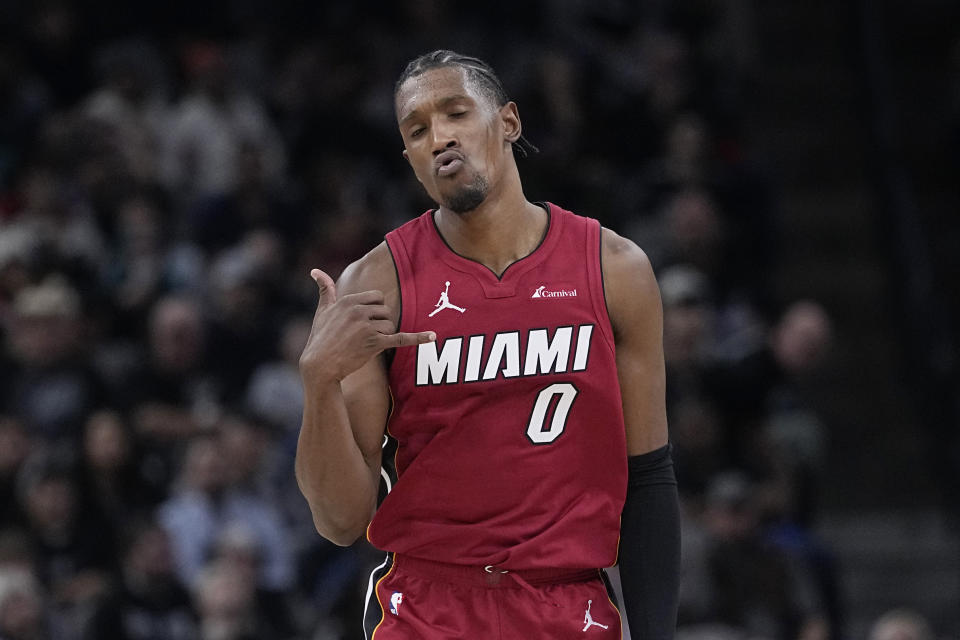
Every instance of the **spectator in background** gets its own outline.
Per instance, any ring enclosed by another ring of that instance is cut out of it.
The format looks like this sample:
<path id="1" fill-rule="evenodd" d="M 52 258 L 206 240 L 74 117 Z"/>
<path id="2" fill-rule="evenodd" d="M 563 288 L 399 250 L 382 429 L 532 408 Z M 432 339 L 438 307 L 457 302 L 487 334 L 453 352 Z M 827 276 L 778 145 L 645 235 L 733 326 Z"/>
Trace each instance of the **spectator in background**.
<path id="1" fill-rule="evenodd" d="M 22 163 L 36 131 L 49 113 L 51 106 L 51 97 L 49 88 L 32 68 L 20 49 L 13 42 L 5 41 L 0 45 L 0 190 L 8 185 L 12 178 L 16 167 Z M 0 229 L 8 212 L 0 205 Z"/>
<path id="2" fill-rule="evenodd" d="M 157 470 L 142 464 L 133 435 L 123 416 L 116 410 L 104 409 L 91 414 L 85 423 L 80 454 L 80 485 L 84 503 L 116 531 L 121 531 L 130 519 L 137 517 L 148 511 L 164 497 L 163 476 L 158 477 Z"/>
<path id="3" fill-rule="evenodd" d="M 16 491 L 17 476 L 23 464 L 28 457 L 34 444 L 22 422 L 10 416 L 0 414 L 0 522 L 6 527 L 24 524 L 24 518 L 19 503 Z"/>
<path id="4" fill-rule="evenodd" d="M 642 190 L 638 199 L 641 210 L 656 210 L 671 195 L 681 190 L 698 188 L 711 189 L 716 186 L 714 157 L 711 153 L 712 133 L 701 115 L 695 112 L 685 112 L 677 115 L 664 133 L 663 152 L 645 165 L 639 179 Z"/>
<path id="5" fill-rule="evenodd" d="M 797 500 L 785 510 L 789 519 L 808 525 L 812 523 L 816 509 L 817 483 L 824 469 L 827 443 L 827 431 L 821 419 L 813 409 L 805 392 L 806 383 L 821 370 L 829 352 L 833 336 L 832 320 L 823 306 L 814 300 L 800 300 L 790 305 L 772 331 L 770 347 L 781 373 L 768 395 L 767 416 L 762 435 L 781 469 L 786 470 L 794 487 Z"/>
<path id="6" fill-rule="evenodd" d="M 27 519 L 27 530 L 33 543 L 38 577 L 49 594 L 54 614 L 68 628 L 76 629 L 96 600 L 107 592 L 110 574 L 115 568 L 113 553 L 114 533 L 107 523 L 95 519 L 93 514 L 80 501 L 79 488 L 68 456 L 40 451 L 34 454 L 25 462 L 18 479 L 18 494 Z"/>
<path id="7" fill-rule="evenodd" d="M 119 203 L 113 222 L 114 230 L 113 254 L 102 276 L 105 286 L 111 291 L 118 325 L 128 325 L 119 329 L 128 330 L 142 325 L 146 318 L 150 305 L 162 290 L 166 259 L 163 232 L 163 223 L 158 203 L 145 194 L 136 194 Z"/>
<path id="8" fill-rule="evenodd" d="M 15 299 L 8 337 L 11 362 L 0 375 L 5 403 L 12 414 L 22 420 L 32 434 L 50 441 L 67 440 L 78 441 L 86 415 L 103 402 L 104 391 L 103 384 L 87 359 L 84 341 L 85 320 L 78 292 L 62 276 L 52 275 L 39 284 L 23 288 Z"/>
<path id="9" fill-rule="evenodd" d="M 262 571 L 264 560 L 259 542 L 253 537 L 248 529 L 242 526 L 232 525 L 224 530 L 216 541 L 213 554 L 207 568 L 223 565 L 240 570 L 244 575 L 244 581 L 255 584 L 253 614 L 265 634 L 275 634 L 285 638 L 295 636 L 299 621 L 294 604 L 301 604 L 290 597 L 286 591 L 275 589 L 264 588 L 259 578 Z"/>
<path id="10" fill-rule="evenodd" d="M 311 219 L 325 219 L 324 228 L 311 227 L 306 237 L 301 240 L 301 267 L 305 267 L 318 255 L 331 262 L 331 272 L 338 273 L 350 263 L 350 257 L 365 250 L 371 243 L 381 240 L 386 221 L 396 215 L 396 209 L 411 200 L 420 203 L 410 192 L 411 187 L 407 182 L 389 182 L 381 170 L 355 154 L 339 148 L 320 153 L 315 153 L 307 158 L 305 184 L 307 205 Z"/>
<path id="11" fill-rule="evenodd" d="M 129 339 L 139 335 L 147 323 L 152 303 L 164 294 L 201 295 L 205 286 L 205 257 L 199 248 L 185 241 L 177 239 L 162 192 L 144 189 L 133 192 L 119 201 L 110 220 L 113 240 L 111 257 L 101 275 L 101 282 L 109 293 L 116 317 L 112 319 L 114 333 Z"/>
<path id="12" fill-rule="evenodd" d="M 213 555 L 216 543 L 223 532 L 234 527 L 243 527 L 256 542 L 262 560 L 256 583 L 269 590 L 286 590 L 292 586 L 294 578 L 293 555 L 287 528 L 271 502 L 236 485 L 227 468 L 234 462 L 226 458 L 221 434 L 214 432 L 196 436 L 188 443 L 177 488 L 172 496 L 159 507 L 158 518 L 171 537 L 178 575 L 185 584 L 194 588 L 203 568 Z"/>
<path id="13" fill-rule="evenodd" d="M 711 477 L 718 473 L 729 465 L 730 459 L 726 452 L 721 420 L 715 406 L 707 398 L 690 395 L 677 398 L 670 411 L 671 437 L 678 461 L 677 467 L 678 485 L 681 497 L 700 505 Z"/>
<path id="14" fill-rule="evenodd" d="M 718 203 L 711 192 L 697 188 L 680 190 L 666 201 L 662 216 L 666 234 L 665 250 L 660 264 L 690 264 L 705 273 L 714 285 L 719 282 L 725 267 L 723 263 L 726 227 Z"/>
<path id="15" fill-rule="evenodd" d="M 55 616 L 49 593 L 42 586 L 39 581 L 33 540 L 27 529 L 7 527 L 4 520 L 5 528 L 0 529 L 0 638 L 12 640 L 60 640 L 58 632 L 64 623 Z"/>
<path id="16" fill-rule="evenodd" d="M 89 79 L 85 63 L 92 44 L 89 37 L 91 25 L 84 19 L 84 14 L 71 3 L 60 0 L 25 6 L 21 11 L 18 27 L 19 42 L 31 63 L 51 89 L 53 101 L 58 106 L 67 106 L 79 99 L 88 85 Z"/>
<path id="17" fill-rule="evenodd" d="M 106 242 L 87 199 L 79 196 L 72 170 L 78 173 L 81 162 L 97 161 L 98 149 L 88 140 L 83 139 L 89 132 L 82 129 L 82 121 L 66 117 L 47 122 L 40 145 L 42 151 L 18 172 L 9 218 L 2 227 L 4 233 L 25 234 L 31 236 L 36 254 L 33 259 L 51 270 L 69 271 L 77 280 L 99 271 L 105 252 Z"/>
<path id="18" fill-rule="evenodd" d="M 277 357 L 259 364 L 251 377 L 245 396 L 244 404 L 247 411 L 270 430 L 273 448 L 265 470 L 275 504 L 289 524 L 298 550 L 314 546 L 318 542 L 311 514 L 299 495 L 295 479 L 289 472 L 295 453 L 303 404 L 303 390 L 299 374 L 299 358 L 312 325 L 312 319 L 302 315 L 293 315 L 283 324 Z"/>
<path id="19" fill-rule="evenodd" d="M 99 602 L 84 630 L 83 640 L 198 640 L 197 623 L 190 595 L 177 578 L 174 570 L 169 538 L 165 530 L 152 520 L 138 520 L 127 525 L 122 549 L 120 571 L 110 594 Z"/>
<path id="20" fill-rule="evenodd" d="M 38 240 L 33 232 L 27 229 L 5 228 L 0 220 L 0 335 L 4 334 L 11 314 L 13 301 L 20 290 L 30 285 L 32 280 L 31 265 Z"/>
<path id="21" fill-rule="evenodd" d="M 270 626 L 260 613 L 256 599 L 256 577 L 242 566 L 225 561 L 213 561 L 199 573 L 194 593 L 194 601 L 200 617 L 200 640 L 282 640 L 286 637 Z"/>
<path id="22" fill-rule="evenodd" d="M 813 506 L 802 494 L 814 488 L 807 484 L 814 479 L 821 454 L 824 436 L 818 420 L 809 410 L 804 395 L 804 385 L 824 361 L 831 336 L 830 319 L 823 307 L 814 301 L 797 301 L 787 307 L 775 324 L 758 341 L 744 340 L 739 348 L 720 351 L 707 372 L 708 385 L 721 413 L 734 464 L 749 471 L 759 478 L 778 478 L 793 485 L 800 502 L 791 506 L 792 517 L 806 523 L 812 516 Z"/>
<path id="23" fill-rule="evenodd" d="M 32 539 L 27 529 L 14 525 L 6 525 L 0 532 L 0 571 L 21 571 L 26 572 L 36 577 L 37 572 L 36 559 Z"/>
<path id="24" fill-rule="evenodd" d="M 626 225 L 628 235 L 639 243 L 643 243 L 654 267 L 659 271 L 674 267 L 697 272 L 697 278 L 703 282 L 702 288 L 709 291 L 710 303 L 719 309 L 727 303 L 728 284 L 725 279 L 728 266 L 726 259 L 727 247 L 727 226 L 717 200 L 710 191 L 698 186 L 679 189 L 664 196 L 661 205 L 650 214 L 636 217 Z"/>
<path id="25" fill-rule="evenodd" d="M 787 375 L 801 376 L 812 372 L 822 363 L 831 339 L 831 321 L 825 309 L 816 301 L 808 300 L 799 300 L 789 306 L 784 313 L 774 333 L 772 347 L 778 360 Z"/>
<path id="26" fill-rule="evenodd" d="M 168 446 L 195 433 L 203 426 L 209 426 L 219 415 L 218 385 L 206 369 L 207 325 L 200 302 L 192 298 L 169 295 L 157 300 L 152 307 L 147 330 L 147 351 L 139 369 L 129 373 L 122 395 L 125 405 L 131 407 L 134 426 L 138 435 L 148 443 Z"/>
<path id="27" fill-rule="evenodd" d="M 219 253 L 213 263 L 209 280 L 211 325 L 209 335 L 208 365 L 220 384 L 220 397 L 228 403 L 239 404 L 246 390 L 249 378 L 258 364 L 270 358 L 274 352 L 278 333 L 278 319 L 285 306 L 283 291 L 285 283 L 282 277 L 282 242 L 276 234 L 268 230 L 257 230 L 248 234 L 236 245 Z"/>
<path id="28" fill-rule="evenodd" d="M 193 433 L 201 420 L 213 420 L 218 411 L 216 384 L 204 368 L 206 329 L 201 300 L 204 284 L 205 256 L 194 246 L 174 240 L 160 194 L 141 189 L 120 200 L 111 220 L 115 225 L 111 257 L 98 282 L 104 293 L 97 312 L 98 344 L 91 358 L 107 389 L 108 408 L 122 413 L 123 426 L 132 431 L 127 438 L 140 466 L 139 489 L 145 479 L 154 491 L 166 492 L 178 452 L 174 451 L 179 439 Z"/>
<path id="29" fill-rule="evenodd" d="M 110 396 L 116 408 L 127 417 L 139 450 L 143 453 L 140 463 L 151 483 L 169 491 L 185 440 L 217 421 L 221 410 L 216 379 L 205 369 L 207 327 L 201 303 L 192 297 L 171 294 L 159 298 L 151 307 L 143 345 L 137 344 L 133 352 L 123 358 L 110 377 L 115 383 Z"/>
<path id="30" fill-rule="evenodd" d="M 274 435 L 274 431 L 251 416 L 237 413 L 231 413 L 224 416 L 217 424 L 216 428 L 223 458 L 229 462 L 225 470 L 227 482 L 239 493 L 244 493 L 270 504 L 278 505 L 281 498 L 280 487 L 277 483 L 278 478 L 288 474 L 290 462 L 280 455 Z"/>
<path id="31" fill-rule="evenodd" d="M 756 489 L 744 474 L 737 472 L 725 472 L 715 476 L 708 487 L 703 521 L 709 540 L 704 561 L 708 574 L 710 597 L 704 622 L 719 623 L 735 629 L 740 629 L 749 637 L 782 638 L 797 638 L 805 627 L 820 622 L 822 609 L 817 597 L 817 591 L 806 575 L 796 569 L 779 549 L 765 542 L 762 536 L 761 513 L 758 507 Z"/>
<path id="32" fill-rule="evenodd" d="M 694 459 L 704 462 L 714 458 L 714 464 L 724 464 L 722 445 L 723 436 L 713 424 L 717 421 L 705 381 L 705 371 L 709 365 L 715 345 L 716 311 L 711 299 L 710 284 L 705 274 L 691 265 L 674 265 L 663 269 L 658 277 L 663 307 L 663 339 L 667 384 L 667 407 L 672 436 L 678 449 L 678 460 L 684 457 L 683 449 L 702 450 Z M 685 417 L 691 419 L 679 425 L 674 424 L 675 419 Z M 683 484 L 680 489 L 689 491 L 693 486 Z M 696 473 L 695 467 L 688 470 Z"/>
<path id="33" fill-rule="evenodd" d="M 934 640 L 935 636 L 927 619 L 919 613 L 913 610 L 905 608 L 896 608 L 888 611 L 875 620 L 869 631 L 868 640 Z"/>
<path id="34" fill-rule="evenodd" d="M 266 454 L 266 466 L 261 465 L 260 487 L 265 480 L 274 504 L 281 512 L 291 534 L 291 542 L 297 553 L 299 591 L 308 605 L 312 627 L 337 623 L 344 628 L 351 628 L 362 616 L 352 616 L 352 607 L 361 600 L 351 592 L 351 577 L 369 561 L 359 549 L 340 550 L 317 535 L 310 510 L 300 497 L 295 478 L 288 472 L 294 458 L 302 409 L 302 386 L 299 373 L 299 358 L 312 325 L 311 318 L 297 315 L 289 319 L 284 326 L 280 347 L 282 359 L 269 361 L 259 366 L 251 379 L 246 398 L 247 409 L 272 428 L 274 442 L 272 455 Z M 249 450 L 254 449 L 242 443 L 250 441 L 243 434 L 249 427 L 239 429 L 234 436 L 225 434 L 228 439 Z M 252 466 L 234 464 L 239 475 L 245 474 L 239 468 Z M 231 454 L 230 459 L 235 461 L 248 456 Z M 238 427 L 245 423 L 233 421 Z"/>
<path id="35" fill-rule="evenodd" d="M 676 239 L 678 230 L 681 240 L 674 250 L 683 248 L 683 238 L 690 236 L 690 231 L 682 228 L 695 219 L 688 199 L 684 211 L 676 211 L 671 201 L 684 192 L 706 196 L 719 215 L 717 221 L 702 224 L 722 227 L 722 243 L 710 250 L 721 253 L 722 269 L 710 272 L 721 301 L 727 298 L 744 298 L 754 304 L 765 306 L 769 301 L 769 268 L 772 264 L 775 236 L 769 189 L 762 174 L 749 164 L 736 142 L 723 138 L 699 111 L 680 111 L 664 130 L 663 151 L 643 167 L 636 180 L 639 190 L 632 196 L 639 204 L 637 217 L 632 223 L 636 233 Z M 650 215 L 661 210 L 672 210 L 665 221 L 662 216 Z M 662 258 L 670 258 L 668 251 Z"/>
<path id="36" fill-rule="evenodd" d="M 123 160 L 128 176 L 140 184 L 150 184 L 156 181 L 158 173 L 157 162 L 169 115 L 162 64 L 159 52 L 144 39 L 130 39 L 107 44 L 97 54 L 94 63 L 99 81 L 98 85 L 82 102 L 79 111 L 87 117 L 104 125 L 108 136 Z"/>
<path id="37" fill-rule="evenodd" d="M 267 175 L 260 147 L 249 142 L 243 142 L 237 152 L 235 184 L 227 191 L 200 199 L 189 211 L 190 218 L 188 222 L 189 238 L 198 245 L 210 252 L 215 252 L 240 242 L 244 237 L 258 229 L 268 230 L 288 242 L 295 242 L 310 228 L 297 192 L 288 188 L 278 180 Z"/>
<path id="38" fill-rule="evenodd" d="M 818 604 L 818 618 L 809 622 L 840 630 L 843 621 L 837 565 L 831 553 L 812 529 L 826 437 L 818 417 L 810 411 L 803 397 L 803 382 L 822 364 L 830 339 L 830 320 L 823 308 L 813 301 L 800 301 L 788 306 L 776 325 L 768 329 L 730 303 L 720 313 L 705 304 L 706 279 L 699 272 L 678 266 L 665 269 L 661 279 L 664 304 L 664 337 L 670 395 L 672 432 L 677 450 L 679 476 L 686 509 L 696 517 L 705 489 L 717 481 L 717 474 L 725 464 L 749 476 L 751 486 L 750 512 L 756 519 L 756 532 L 743 543 L 767 548 L 791 566 L 791 573 L 800 574 Z M 704 348 L 701 336 L 707 326 L 716 340 Z M 711 309 L 714 315 L 705 315 L 704 309 Z"/>
<path id="39" fill-rule="evenodd" d="M 285 433 L 298 434 L 301 417 L 303 398 L 302 386 L 299 375 L 299 356 L 306 342 L 313 320 L 306 316 L 294 316 L 286 321 L 282 328 L 277 357 L 262 362 L 254 371 L 247 389 L 245 405 L 257 416 Z"/>
<path id="40" fill-rule="evenodd" d="M 714 308 L 711 301 L 710 283 L 706 275 L 700 270 L 690 264 L 679 264 L 664 268 L 659 278 L 661 296 L 665 309 L 665 314 L 664 341 L 665 357 L 677 370 L 698 370 L 704 367 L 712 353 L 714 337 Z M 684 393 L 694 390 L 685 388 L 679 390 Z"/>
<path id="41" fill-rule="evenodd" d="M 58 640 L 52 635 L 46 618 L 45 595 L 34 577 L 28 572 L 20 569 L 0 568 L 0 637 L 4 640 Z"/>
<path id="42" fill-rule="evenodd" d="M 264 178 L 269 184 L 278 184 L 286 165 L 285 151 L 280 138 L 259 98 L 244 87 L 233 85 L 226 53 L 222 47 L 212 42 L 194 42 L 184 48 L 183 69 L 188 85 L 188 91 L 174 107 L 165 137 L 161 173 L 164 186 L 179 198 L 187 211 L 205 198 L 219 197 L 233 190 L 237 185 L 244 153 L 257 153 Z"/>

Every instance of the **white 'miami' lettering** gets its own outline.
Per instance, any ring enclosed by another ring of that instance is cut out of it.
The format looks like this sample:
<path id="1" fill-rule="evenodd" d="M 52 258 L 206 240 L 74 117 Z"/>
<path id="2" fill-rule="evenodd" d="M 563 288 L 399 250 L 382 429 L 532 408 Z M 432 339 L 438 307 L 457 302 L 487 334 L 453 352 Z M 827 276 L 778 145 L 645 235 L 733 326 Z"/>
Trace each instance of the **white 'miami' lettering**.
<path id="1" fill-rule="evenodd" d="M 582 325 L 578 333 L 576 351 L 574 360 L 573 371 L 582 371 L 586 369 L 589 354 L 591 333 L 592 335 L 593 325 Z"/>
<path id="2" fill-rule="evenodd" d="M 524 375 L 533 375 L 554 372 L 560 373 L 566 371 L 571 342 L 573 327 L 561 327 L 556 330 L 552 342 L 548 342 L 548 333 L 546 329 L 534 329 L 529 332 L 524 369 Z"/>
<path id="3" fill-rule="evenodd" d="M 492 380 L 497 377 L 498 371 L 502 371 L 505 378 L 520 376 L 519 332 L 509 332 L 507 333 L 496 333 L 483 375 L 483 380 Z M 502 369 L 501 362 L 506 361 Z"/>
<path id="4" fill-rule="evenodd" d="M 469 342 L 466 366 L 466 371 L 464 381 L 469 382 L 477 381 L 479 378 L 482 353 L 485 336 L 482 335 L 470 336 Z"/>
<path id="5" fill-rule="evenodd" d="M 571 371 L 585 371 L 588 364 L 593 325 L 581 325 L 576 328 L 576 338 L 574 347 L 574 327 L 558 327 L 551 338 L 547 329 L 533 329 L 527 334 L 525 349 L 521 355 L 521 335 L 519 331 L 502 332 L 495 334 L 486 357 L 484 351 L 488 336 L 476 335 L 469 337 L 465 356 L 463 346 L 464 336 L 447 338 L 439 349 L 436 341 L 417 345 L 416 382 L 418 386 L 494 380 L 501 376 L 506 378 L 567 372 L 570 362 L 570 351 L 574 351 Z M 461 377 L 461 359 L 465 360 Z"/>
<path id="6" fill-rule="evenodd" d="M 462 341 L 462 336 L 445 340 L 442 352 L 438 355 L 436 343 L 430 342 L 419 345 L 417 357 L 417 385 L 438 384 L 445 382 L 449 384 L 457 382 Z"/>

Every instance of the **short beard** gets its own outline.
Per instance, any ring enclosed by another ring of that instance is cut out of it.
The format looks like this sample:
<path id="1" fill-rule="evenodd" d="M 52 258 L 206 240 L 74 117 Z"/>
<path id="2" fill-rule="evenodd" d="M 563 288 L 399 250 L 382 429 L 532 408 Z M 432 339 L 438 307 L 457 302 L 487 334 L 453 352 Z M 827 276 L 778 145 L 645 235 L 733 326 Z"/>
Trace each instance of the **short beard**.
<path id="1" fill-rule="evenodd" d="M 455 213 L 462 214 L 475 210 L 487 197 L 489 190 L 489 186 L 486 180 L 483 176 L 478 176 L 473 183 L 462 188 L 455 193 L 443 199 L 442 205 L 448 209 Z"/>

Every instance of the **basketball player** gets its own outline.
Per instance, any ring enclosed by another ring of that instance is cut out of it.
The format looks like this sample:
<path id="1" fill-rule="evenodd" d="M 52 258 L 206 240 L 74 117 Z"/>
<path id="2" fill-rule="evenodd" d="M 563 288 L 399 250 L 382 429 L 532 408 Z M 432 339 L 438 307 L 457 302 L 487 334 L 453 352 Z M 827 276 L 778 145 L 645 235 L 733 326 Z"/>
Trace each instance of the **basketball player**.
<path id="1" fill-rule="evenodd" d="M 367 637 L 376 640 L 460 638 L 509 639 L 621 638 L 621 620 L 606 588 L 601 569 L 619 562 L 628 619 L 636 640 L 671 638 L 675 624 L 679 555 L 677 495 L 665 417 L 660 297 L 646 254 L 633 243 L 554 204 L 526 201 L 513 152 L 531 148 L 522 135 L 518 110 L 491 69 L 481 60 L 438 50 L 412 61 L 396 84 L 395 107 L 406 159 L 437 207 L 388 234 L 385 241 L 346 269 L 337 284 L 317 268 L 310 273 L 319 286 L 320 301 L 300 365 L 306 396 L 295 471 L 321 535 L 346 546 L 362 535 L 388 555 L 371 577 L 364 623 Z M 390 490 L 378 507 L 380 482 Z"/>

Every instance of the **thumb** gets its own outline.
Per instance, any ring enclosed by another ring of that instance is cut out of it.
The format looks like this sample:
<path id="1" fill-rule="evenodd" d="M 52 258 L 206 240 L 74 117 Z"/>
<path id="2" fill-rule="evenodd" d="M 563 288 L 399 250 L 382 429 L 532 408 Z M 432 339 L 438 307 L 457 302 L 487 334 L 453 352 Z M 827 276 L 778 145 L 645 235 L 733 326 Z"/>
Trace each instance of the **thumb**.
<path id="1" fill-rule="evenodd" d="M 337 299 L 336 292 L 336 287 L 332 278 L 327 274 L 321 270 L 315 268 L 310 271 L 310 275 L 315 281 L 319 288 L 319 293 L 320 297 L 319 306 L 323 307 L 334 303 Z"/>

